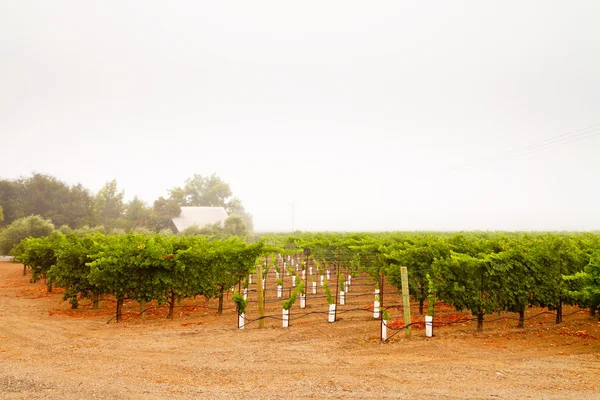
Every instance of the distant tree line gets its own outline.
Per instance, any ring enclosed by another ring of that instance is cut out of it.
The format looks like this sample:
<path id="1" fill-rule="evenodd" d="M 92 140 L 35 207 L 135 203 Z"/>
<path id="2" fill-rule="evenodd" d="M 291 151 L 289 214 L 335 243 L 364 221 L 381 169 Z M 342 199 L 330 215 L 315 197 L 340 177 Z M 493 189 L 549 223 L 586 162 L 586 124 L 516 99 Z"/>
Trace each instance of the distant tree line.
<path id="1" fill-rule="evenodd" d="M 136 196 L 129 202 L 124 201 L 124 191 L 119 189 L 116 180 L 108 181 L 96 194 L 81 184 L 70 185 L 50 175 L 35 173 L 28 177 L 23 177 L 14 180 L 0 179 L 0 253 L 8 254 L 13 245 L 28 236 L 41 237 L 49 226 L 66 234 L 76 229 L 82 232 L 122 233 L 131 231 L 146 232 L 176 231 L 171 219 L 180 215 L 182 206 L 205 206 L 224 207 L 230 216 L 223 225 L 217 224 L 205 227 L 191 227 L 184 233 L 213 235 L 218 234 L 244 235 L 253 230 L 252 216 L 245 210 L 240 199 L 233 197 L 230 186 L 214 174 L 206 177 L 196 174 L 187 180 L 182 188 L 177 186 L 170 190 L 167 197 L 158 197 L 151 206 Z M 30 217 L 38 216 L 37 220 Z"/>

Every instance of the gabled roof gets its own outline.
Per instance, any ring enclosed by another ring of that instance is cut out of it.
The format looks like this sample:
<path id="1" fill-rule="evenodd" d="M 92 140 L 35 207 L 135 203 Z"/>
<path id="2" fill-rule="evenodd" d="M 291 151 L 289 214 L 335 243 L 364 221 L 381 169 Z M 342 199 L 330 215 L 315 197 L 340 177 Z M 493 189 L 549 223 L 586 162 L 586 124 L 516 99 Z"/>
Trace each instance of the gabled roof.
<path id="1" fill-rule="evenodd" d="M 194 225 L 201 229 L 205 226 L 219 222 L 223 223 L 227 219 L 228 215 L 226 211 L 223 207 L 181 207 L 181 213 L 179 217 L 171 219 L 178 231 L 181 232 Z"/>

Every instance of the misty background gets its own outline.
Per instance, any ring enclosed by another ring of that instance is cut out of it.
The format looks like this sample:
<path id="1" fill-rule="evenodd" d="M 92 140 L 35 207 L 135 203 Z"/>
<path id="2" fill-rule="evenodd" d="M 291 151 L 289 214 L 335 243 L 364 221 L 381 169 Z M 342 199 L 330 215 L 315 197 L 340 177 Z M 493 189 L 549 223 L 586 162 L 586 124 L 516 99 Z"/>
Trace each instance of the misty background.
<path id="1" fill-rule="evenodd" d="M 207 176 L 215 173 L 228 184 L 254 219 L 255 231 L 291 231 L 293 202 L 295 230 L 599 230 L 600 164 L 600 3 L 594 0 L 571 2 L 407 2 L 226 2 L 207 2 L 107 1 L 102 3 L 21 1 L 0 3 L 0 177 L 12 179 L 35 172 L 51 174 L 71 185 L 79 182 L 95 191 L 114 178 L 129 200 L 136 195 L 150 203 L 195 173 Z"/>

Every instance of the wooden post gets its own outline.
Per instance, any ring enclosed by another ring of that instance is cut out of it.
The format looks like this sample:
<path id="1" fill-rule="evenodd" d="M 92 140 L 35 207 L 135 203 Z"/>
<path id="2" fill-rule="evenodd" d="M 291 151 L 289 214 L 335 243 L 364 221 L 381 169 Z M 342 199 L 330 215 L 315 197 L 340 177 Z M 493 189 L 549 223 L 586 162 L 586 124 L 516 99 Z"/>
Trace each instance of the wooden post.
<path id="1" fill-rule="evenodd" d="M 411 337 L 412 329 L 410 325 L 411 321 L 410 310 L 410 302 L 409 293 L 408 278 L 407 267 L 401 267 L 402 294 L 403 299 L 404 325 L 408 328 L 405 328 L 405 337 Z"/>
<path id="2" fill-rule="evenodd" d="M 140 312 L 141 321 L 142 320 L 146 320 L 146 300 L 143 298 L 139 300 Z"/>
<path id="3" fill-rule="evenodd" d="M 263 273 L 262 269 L 262 264 L 257 265 L 257 300 L 259 319 L 258 324 L 259 322 L 259 329 L 264 327 L 264 309 L 263 294 L 264 294 L 262 286 L 262 277 Z"/>

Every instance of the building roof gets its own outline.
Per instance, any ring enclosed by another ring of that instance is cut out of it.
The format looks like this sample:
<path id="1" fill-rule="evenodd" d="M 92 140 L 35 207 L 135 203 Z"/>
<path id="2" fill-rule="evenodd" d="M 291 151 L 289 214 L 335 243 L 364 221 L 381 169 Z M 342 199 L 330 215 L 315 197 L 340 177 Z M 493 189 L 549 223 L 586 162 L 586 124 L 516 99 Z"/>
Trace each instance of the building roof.
<path id="1" fill-rule="evenodd" d="M 223 223 L 227 219 L 228 215 L 226 211 L 223 207 L 181 207 L 181 213 L 179 217 L 171 219 L 178 231 L 181 232 L 192 226 L 196 226 L 201 229 L 206 226 L 219 222 Z"/>

